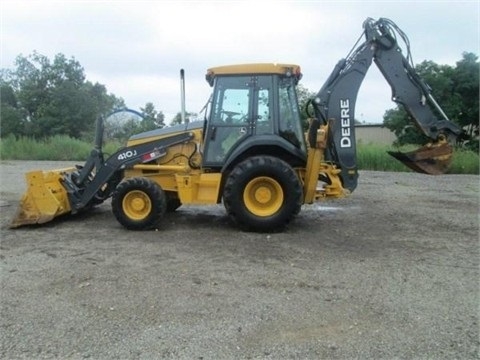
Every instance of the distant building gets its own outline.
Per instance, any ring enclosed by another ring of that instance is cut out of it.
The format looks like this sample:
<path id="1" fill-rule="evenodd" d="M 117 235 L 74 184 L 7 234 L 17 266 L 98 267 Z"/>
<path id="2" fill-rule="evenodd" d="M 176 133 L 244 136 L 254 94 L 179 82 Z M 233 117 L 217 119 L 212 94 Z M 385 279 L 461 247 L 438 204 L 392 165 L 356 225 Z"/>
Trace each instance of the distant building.
<path id="1" fill-rule="evenodd" d="M 392 145 L 396 138 L 395 134 L 387 128 L 382 124 L 356 124 L 355 127 L 356 140 L 357 144 L 368 144 L 370 143 L 375 144 L 388 145 Z"/>

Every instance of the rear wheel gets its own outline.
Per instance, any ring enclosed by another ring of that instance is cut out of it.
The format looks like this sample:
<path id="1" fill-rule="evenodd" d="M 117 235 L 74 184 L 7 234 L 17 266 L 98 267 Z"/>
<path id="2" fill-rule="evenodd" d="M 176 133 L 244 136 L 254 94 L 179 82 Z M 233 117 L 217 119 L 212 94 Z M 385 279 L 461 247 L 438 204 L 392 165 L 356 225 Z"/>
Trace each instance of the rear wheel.
<path id="1" fill-rule="evenodd" d="M 132 230 L 147 230 L 157 227 L 162 219 L 167 207 L 165 193 L 157 183 L 149 179 L 140 177 L 125 180 L 118 185 L 112 197 L 112 211 L 117 220 L 126 228 Z"/>
<path id="2" fill-rule="evenodd" d="M 236 166 L 227 179 L 223 194 L 224 203 L 228 214 L 242 229 L 251 231 L 270 232 L 280 231 L 298 214 L 301 208 L 303 195 L 300 181 L 291 166 L 282 160 L 271 156 L 255 156 L 244 161 Z"/>

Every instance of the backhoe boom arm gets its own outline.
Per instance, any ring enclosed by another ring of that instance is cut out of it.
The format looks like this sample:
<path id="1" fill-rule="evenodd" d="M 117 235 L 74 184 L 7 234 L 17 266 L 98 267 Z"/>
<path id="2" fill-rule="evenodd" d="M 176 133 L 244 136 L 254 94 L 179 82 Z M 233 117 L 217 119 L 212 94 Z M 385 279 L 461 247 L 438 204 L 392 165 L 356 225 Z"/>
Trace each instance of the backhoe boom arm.
<path id="1" fill-rule="evenodd" d="M 356 159 L 355 128 L 355 107 L 358 91 L 373 61 L 379 69 L 389 84 L 392 90 L 392 100 L 404 107 L 422 133 L 429 137 L 434 143 L 446 139 L 453 140 L 460 135 L 461 129 L 449 120 L 432 95 L 429 88 L 412 67 L 409 51 L 405 57 L 397 41 L 396 35 L 400 36 L 409 45 L 407 36 L 390 20 L 382 18 L 377 21 L 368 18 L 364 23 L 364 33 L 365 41 L 353 49 L 346 58 L 339 61 L 325 83 L 315 97 L 312 102 L 316 117 L 322 125 L 330 122 L 331 130 L 328 147 L 325 152 L 325 160 L 335 164 L 342 170 L 340 175 L 344 187 L 352 192 L 356 188 L 358 177 Z M 410 166 L 413 156 L 407 159 L 393 155 L 418 172 L 436 173 L 432 170 Z"/>

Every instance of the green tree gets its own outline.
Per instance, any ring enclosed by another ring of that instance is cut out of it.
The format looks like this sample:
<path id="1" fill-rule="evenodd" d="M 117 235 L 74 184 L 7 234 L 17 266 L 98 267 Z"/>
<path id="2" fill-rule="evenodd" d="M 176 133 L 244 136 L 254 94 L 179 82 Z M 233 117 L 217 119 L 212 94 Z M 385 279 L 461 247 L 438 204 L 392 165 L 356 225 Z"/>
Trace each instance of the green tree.
<path id="1" fill-rule="evenodd" d="M 296 88 L 298 103 L 299 103 L 300 113 L 301 119 L 305 129 L 308 127 L 308 123 L 307 118 L 308 120 L 307 105 L 308 101 L 314 97 L 315 97 L 316 93 L 307 89 L 303 84 L 298 84 Z"/>
<path id="2" fill-rule="evenodd" d="M 471 53 L 463 53 L 463 59 L 456 63 L 456 67 L 452 67 L 448 65 L 439 65 L 431 61 L 425 61 L 416 66 L 415 68 L 420 77 L 433 89 L 432 94 L 443 110 L 450 119 L 467 131 L 467 137 L 471 148 L 478 148 L 478 141 L 473 140 L 478 136 L 479 122 L 479 65 L 477 60 L 477 56 Z M 427 141 L 426 137 L 420 134 L 415 129 L 413 121 L 402 107 L 397 107 L 396 109 L 388 110 L 384 116 L 384 125 L 395 133 L 397 137 L 397 144 L 401 145 L 411 143 L 415 144 L 424 143 Z"/>
<path id="3" fill-rule="evenodd" d="M 152 102 L 147 102 L 145 107 L 140 109 L 144 117 L 141 122 L 139 130 L 143 131 L 147 131 L 152 130 L 159 128 L 163 128 L 165 126 L 164 121 L 164 114 L 160 111 L 157 112 Z"/>
<path id="4" fill-rule="evenodd" d="M 456 70 L 452 78 L 453 86 L 455 93 L 461 100 L 462 106 L 456 114 L 457 123 L 465 129 L 470 147 L 478 152 L 479 148 L 479 140 L 478 142 L 480 116 L 479 115 L 479 65 L 478 58 L 475 54 L 464 52 L 462 60 L 456 63 Z"/>
<path id="5" fill-rule="evenodd" d="M 427 142 L 428 138 L 420 132 L 417 129 L 412 123 L 407 113 L 403 107 L 399 107 L 396 109 L 391 109 L 386 111 L 384 117 L 384 125 L 394 133 L 397 138 L 396 143 L 397 145 L 414 144 L 423 144 Z"/>
<path id="6" fill-rule="evenodd" d="M 10 85 L 5 82 L 0 80 L 0 108 L 1 120 L 0 122 L 1 126 L 0 131 L 1 131 L 0 135 L 3 137 L 7 137 L 11 134 L 21 136 L 25 134 L 25 123 L 24 118 L 21 111 L 18 106 L 18 102 L 13 89 Z"/>
<path id="7" fill-rule="evenodd" d="M 170 124 L 170 126 L 179 125 L 177 124 L 182 124 L 182 116 L 181 112 L 178 112 L 171 121 Z M 185 115 L 185 121 L 187 124 L 190 120 L 192 118 L 197 116 L 197 114 L 193 113 L 186 112 Z"/>
<path id="8" fill-rule="evenodd" d="M 15 107 L 11 102 L 2 102 L 0 111 L 7 116 L 6 121 L 1 123 L 1 130 L 2 136 L 12 133 L 16 135 L 26 135 L 36 137 L 45 137 L 62 134 L 75 138 L 92 137 L 95 121 L 100 115 L 108 112 L 114 107 L 123 105 L 123 100 L 107 93 L 105 86 L 87 81 L 82 67 L 74 58 L 68 59 L 62 54 L 57 54 L 52 61 L 39 53 L 35 52 L 28 57 L 18 56 L 15 63 L 16 69 L 9 71 L 2 71 L 2 93 L 8 94 L 8 86 L 12 90 L 16 103 Z M 19 126 L 13 126 L 16 122 Z"/>
<path id="9" fill-rule="evenodd" d="M 140 112 L 134 112 L 129 109 L 120 109 L 110 116 L 106 118 L 104 124 L 105 134 L 105 138 L 110 139 L 114 139 L 123 142 L 127 141 L 132 135 L 164 127 L 164 116 L 161 111 L 157 112 L 152 102 L 147 102 L 144 108 L 140 108 Z"/>

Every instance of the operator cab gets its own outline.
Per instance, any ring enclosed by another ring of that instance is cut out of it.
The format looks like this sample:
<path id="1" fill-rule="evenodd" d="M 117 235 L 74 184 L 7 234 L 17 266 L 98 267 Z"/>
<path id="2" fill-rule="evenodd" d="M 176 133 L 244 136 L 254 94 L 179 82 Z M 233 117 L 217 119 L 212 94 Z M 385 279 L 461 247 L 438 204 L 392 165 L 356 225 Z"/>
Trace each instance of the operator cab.
<path id="1" fill-rule="evenodd" d="M 206 78 L 210 85 L 214 87 L 213 92 L 205 137 L 204 164 L 209 167 L 219 167 L 223 166 L 231 154 L 242 144 L 254 135 L 257 143 L 260 136 L 265 142 L 278 141 L 279 136 L 288 147 L 294 146 L 299 152 L 306 153 L 306 146 L 300 116 L 295 87 L 301 77 L 300 67 L 296 65 L 276 64 L 247 64 L 218 67 L 209 69 Z"/>

